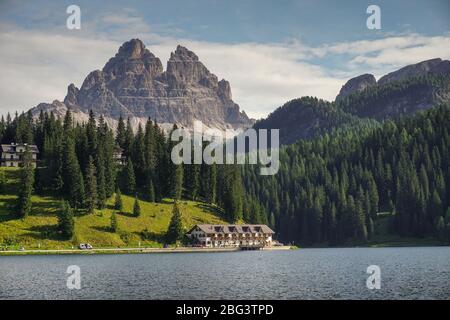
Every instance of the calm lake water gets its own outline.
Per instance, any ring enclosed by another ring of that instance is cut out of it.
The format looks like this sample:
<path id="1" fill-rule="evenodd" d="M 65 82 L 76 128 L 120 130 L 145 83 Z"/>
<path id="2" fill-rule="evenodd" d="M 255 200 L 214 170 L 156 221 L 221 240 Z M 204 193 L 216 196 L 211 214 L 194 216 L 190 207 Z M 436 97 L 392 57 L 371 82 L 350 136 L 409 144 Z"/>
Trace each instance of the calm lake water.
<path id="1" fill-rule="evenodd" d="M 251 251 L 224 253 L 135 254 L 125 255 L 106 255 L 22 256 L 0 257 L 0 299 L 450 299 L 450 247 L 425 247 L 419 248 L 353 248 L 307 249 L 284 251 Z M 368 265 L 378 265 L 381 269 L 381 290 L 370 290 L 366 288 L 367 270 Z M 81 269 L 81 290 L 69 290 L 65 284 L 68 276 L 66 272 L 68 265 L 78 265 Z"/>

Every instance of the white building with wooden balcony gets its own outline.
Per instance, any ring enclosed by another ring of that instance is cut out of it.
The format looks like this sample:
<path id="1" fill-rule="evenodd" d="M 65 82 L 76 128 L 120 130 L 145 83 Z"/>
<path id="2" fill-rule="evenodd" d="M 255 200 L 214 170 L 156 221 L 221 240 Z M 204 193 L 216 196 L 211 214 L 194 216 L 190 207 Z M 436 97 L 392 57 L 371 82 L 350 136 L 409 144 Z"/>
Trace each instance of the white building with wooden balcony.
<path id="1" fill-rule="evenodd" d="M 32 164 L 36 168 L 37 154 L 39 153 L 38 149 L 36 145 L 30 145 L 19 143 L 12 143 L 10 144 L 1 144 L 1 166 L 6 167 L 18 167 L 22 166 L 23 162 L 23 157 L 26 150 L 30 151 Z"/>
<path id="2" fill-rule="evenodd" d="M 223 225 L 199 224 L 193 227 L 186 235 L 191 239 L 192 243 L 206 247 L 258 247 L 271 246 L 273 242 L 273 236 L 275 232 L 266 225 L 244 224 L 246 225 Z"/>

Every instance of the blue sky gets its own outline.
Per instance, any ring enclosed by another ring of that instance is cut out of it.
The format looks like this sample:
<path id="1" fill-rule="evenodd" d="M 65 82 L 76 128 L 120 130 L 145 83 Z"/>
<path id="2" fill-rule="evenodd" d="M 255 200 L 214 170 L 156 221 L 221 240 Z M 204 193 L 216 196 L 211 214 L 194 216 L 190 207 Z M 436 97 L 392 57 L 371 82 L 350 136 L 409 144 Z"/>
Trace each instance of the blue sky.
<path id="1" fill-rule="evenodd" d="M 137 1 L 7 1 L 0 1 L 0 46 L 7 49 L 0 53 L 0 68 L 6 69 L 7 78 L 0 79 L 0 112 L 28 109 L 40 102 L 63 99 L 67 85 L 73 81 L 79 87 L 86 74 L 95 69 L 101 69 L 109 57 L 113 55 L 121 43 L 135 37 L 141 38 L 150 50 L 159 56 L 164 64 L 171 51 L 180 43 L 195 51 L 208 68 L 220 78 L 224 77 L 231 82 L 235 101 L 252 116 L 257 118 L 265 115 L 287 100 L 304 95 L 313 95 L 332 100 L 348 77 L 368 72 L 378 76 L 404 65 L 435 57 L 450 58 L 450 0 L 412 1 L 286 1 L 243 0 L 237 1 L 198 0 L 170 1 L 165 0 Z M 82 29 L 77 31 L 65 29 L 66 9 L 69 4 L 79 4 L 82 14 Z M 381 30 L 369 30 L 366 26 L 366 9 L 371 3 L 381 7 Z M 15 82 L 20 82 L 27 87 L 19 89 Z"/>

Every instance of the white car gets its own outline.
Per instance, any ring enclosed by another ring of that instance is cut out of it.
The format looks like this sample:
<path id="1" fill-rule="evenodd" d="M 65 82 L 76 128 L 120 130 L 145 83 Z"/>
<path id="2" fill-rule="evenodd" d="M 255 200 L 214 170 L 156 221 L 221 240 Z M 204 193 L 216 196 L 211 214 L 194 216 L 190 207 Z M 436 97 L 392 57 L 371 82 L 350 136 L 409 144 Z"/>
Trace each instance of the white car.
<path id="1" fill-rule="evenodd" d="M 92 244 L 91 246 L 88 242 L 87 244 L 81 244 L 79 245 L 79 249 L 84 250 L 89 249 L 93 249 Z"/>

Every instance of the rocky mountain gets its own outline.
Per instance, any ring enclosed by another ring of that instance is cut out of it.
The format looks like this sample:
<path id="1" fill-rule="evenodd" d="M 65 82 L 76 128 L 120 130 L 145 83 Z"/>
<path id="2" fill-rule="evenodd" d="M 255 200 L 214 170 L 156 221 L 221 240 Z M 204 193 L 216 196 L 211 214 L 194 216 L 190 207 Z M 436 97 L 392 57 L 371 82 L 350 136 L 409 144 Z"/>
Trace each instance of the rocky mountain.
<path id="1" fill-rule="evenodd" d="M 372 74 L 364 74 L 359 76 L 358 76 L 349 80 L 341 89 L 337 97 L 336 96 L 336 100 L 341 100 L 347 96 L 353 93 L 362 91 L 369 87 L 374 86 L 378 83 L 377 82 L 375 78 Z"/>
<path id="2" fill-rule="evenodd" d="M 300 139 L 310 138 L 337 128 L 373 125 L 374 121 L 389 119 L 427 109 L 442 103 L 450 103 L 450 61 L 438 59 L 433 59 L 405 67 L 380 78 L 378 83 L 373 75 L 365 74 L 351 79 L 343 86 L 334 102 L 328 102 L 314 98 L 306 97 L 289 101 L 266 118 L 255 123 L 255 128 L 280 129 L 280 144 L 290 144 Z"/>
<path id="3" fill-rule="evenodd" d="M 413 77 L 422 76 L 429 74 L 450 74 L 450 61 L 446 60 L 443 60 L 439 58 L 427 60 L 416 64 L 406 66 L 398 70 L 381 77 L 378 82 L 379 85 L 384 85 L 394 81 L 398 81 Z"/>
<path id="4" fill-rule="evenodd" d="M 63 115 L 69 108 L 77 121 L 85 121 L 91 108 L 97 115 L 102 114 L 108 123 L 114 126 L 120 116 L 129 117 L 134 126 L 151 118 L 163 126 L 175 124 L 191 129 L 195 120 L 201 120 L 206 127 L 221 129 L 230 128 L 238 129 L 249 127 L 253 123 L 232 99 L 230 83 L 224 79 L 220 80 L 205 67 L 194 52 L 190 51 L 186 47 L 179 46 L 172 52 L 165 71 L 159 58 L 152 54 L 139 39 L 132 39 L 121 46 L 116 55 L 107 62 L 102 70 L 92 71 L 86 78 L 81 87 L 77 88 L 74 84 L 69 84 L 67 94 L 63 102 L 42 103 L 31 110 L 35 116 L 41 111 L 52 111 L 58 115 Z"/>

